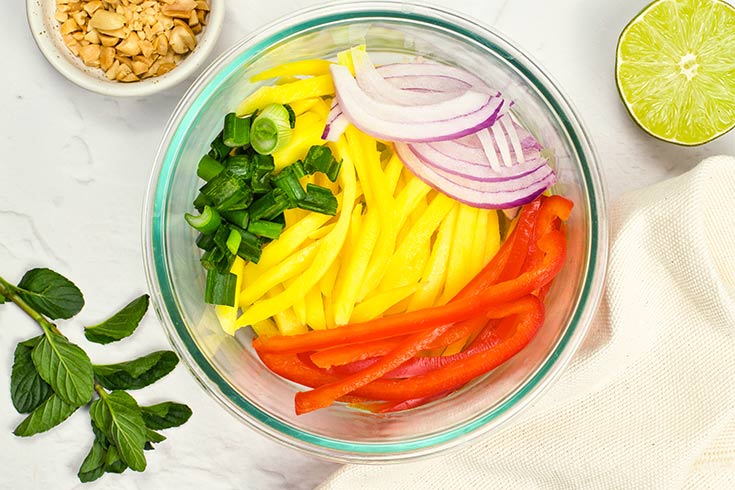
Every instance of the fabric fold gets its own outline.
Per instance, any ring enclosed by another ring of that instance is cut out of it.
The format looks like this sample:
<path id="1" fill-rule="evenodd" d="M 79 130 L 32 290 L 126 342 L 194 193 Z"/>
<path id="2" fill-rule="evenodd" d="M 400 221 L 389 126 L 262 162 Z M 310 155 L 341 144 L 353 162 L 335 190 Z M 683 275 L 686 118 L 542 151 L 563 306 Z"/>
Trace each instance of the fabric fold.
<path id="1" fill-rule="evenodd" d="M 564 490 L 575 489 L 735 489 L 735 278 L 735 157 L 710 157 L 685 175 L 624 195 L 611 209 L 611 245 L 606 288 L 600 310 L 584 343 L 558 381 L 521 416 L 472 445 L 426 461 L 382 466 L 346 465 L 319 488 L 324 489 L 409 489 L 446 488 L 475 490 L 479 488 Z"/>

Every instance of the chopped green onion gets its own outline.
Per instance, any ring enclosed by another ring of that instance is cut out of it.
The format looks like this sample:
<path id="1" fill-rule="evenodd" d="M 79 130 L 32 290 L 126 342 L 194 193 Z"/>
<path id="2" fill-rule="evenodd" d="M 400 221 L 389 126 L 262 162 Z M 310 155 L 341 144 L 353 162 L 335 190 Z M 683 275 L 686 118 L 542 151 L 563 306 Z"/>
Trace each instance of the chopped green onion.
<path id="1" fill-rule="evenodd" d="M 335 182 L 341 168 L 342 161 L 337 162 L 329 148 L 325 146 L 320 146 L 314 145 L 309 150 L 304 160 L 303 167 L 307 173 L 312 174 L 317 170 L 326 174 L 330 181 Z"/>
<path id="2" fill-rule="evenodd" d="M 252 178 L 254 170 L 251 156 L 247 154 L 238 154 L 228 158 L 225 163 L 227 170 L 232 174 L 241 178 L 247 183 Z"/>
<path id="3" fill-rule="evenodd" d="M 197 168 L 197 175 L 203 180 L 208 181 L 220 173 L 225 167 L 216 159 L 209 155 L 204 155 L 200 161 Z"/>
<path id="4" fill-rule="evenodd" d="M 246 230 L 258 236 L 273 239 L 278 239 L 284 226 L 283 224 L 269 221 L 259 220 L 251 221 L 247 229 Z"/>
<path id="5" fill-rule="evenodd" d="M 223 140 L 224 144 L 231 148 L 247 146 L 250 142 L 250 128 L 251 122 L 249 117 L 245 118 L 238 118 L 234 112 L 226 115 L 224 121 Z"/>
<path id="6" fill-rule="evenodd" d="M 240 246 L 241 240 L 241 234 L 237 230 L 233 229 L 230 232 L 228 237 L 226 241 L 226 247 L 231 253 L 233 255 L 237 254 Z"/>
<path id="7" fill-rule="evenodd" d="M 307 184 L 306 191 L 307 196 L 298 203 L 299 208 L 324 214 L 331 215 L 336 215 L 338 203 L 336 198 L 329 189 L 313 184 Z"/>
<path id="8" fill-rule="evenodd" d="M 222 272 L 228 272 L 231 268 L 234 262 L 235 256 L 226 252 L 219 248 L 217 247 L 205 252 L 200 259 L 200 261 L 203 267 L 208 270 L 216 270 Z"/>
<path id="9" fill-rule="evenodd" d="M 200 233 L 196 240 L 196 246 L 201 249 L 207 251 L 213 249 L 216 245 L 214 241 L 214 234 L 207 234 L 207 235 Z"/>
<path id="10" fill-rule="evenodd" d="M 237 275 L 228 272 L 222 273 L 212 269 L 208 271 L 205 290 L 205 301 L 210 304 L 224 305 L 229 306 L 234 306 L 235 302 L 237 282 Z"/>
<path id="11" fill-rule="evenodd" d="M 253 193 L 260 194 L 266 193 L 272 189 L 270 182 L 271 178 L 271 174 L 275 168 L 273 157 L 269 155 L 263 155 L 255 154 L 252 159 L 253 173 L 251 180 L 251 188 Z"/>
<path id="12" fill-rule="evenodd" d="M 288 114 L 289 124 L 290 128 L 295 128 L 296 121 L 296 117 L 295 113 L 292 108 L 289 104 L 284 104 L 284 108 L 287 110 Z"/>
<path id="13" fill-rule="evenodd" d="M 220 226 L 217 230 L 214 235 L 214 241 L 218 248 L 224 251 L 228 251 L 227 243 L 230 233 L 229 227 L 225 226 Z"/>
<path id="14" fill-rule="evenodd" d="M 254 263 L 258 263 L 262 252 L 261 245 L 256 235 L 246 230 L 237 229 L 241 236 L 241 240 L 237 254 L 240 257 L 245 261 L 249 261 Z"/>
<path id="15" fill-rule="evenodd" d="M 206 205 L 210 205 L 212 204 L 206 196 L 205 196 L 201 193 L 199 193 L 193 202 L 193 205 L 196 210 L 201 213 Z"/>
<path id="16" fill-rule="evenodd" d="M 242 180 L 227 171 L 223 171 L 200 188 L 201 193 L 210 201 L 212 206 L 220 211 L 243 209 L 247 208 L 252 201 L 253 197 L 251 191 Z"/>
<path id="17" fill-rule="evenodd" d="M 197 216 L 187 213 L 185 214 L 185 218 L 188 224 L 203 234 L 212 234 L 217 230 L 221 223 L 220 214 L 213 208 L 205 205 L 201 215 Z"/>
<path id="18" fill-rule="evenodd" d="M 282 147 L 290 141 L 293 131 L 289 121 L 289 112 L 282 104 L 268 104 L 255 118 L 250 129 L 250 143 L 252 147 L 257 153 L 265 155 L 270 154 Z"/>
<path id="19" fill-rule="evenodd" d="M 293 206 L 302 199 L 306 197 L 306 193 L 301 185 L 297 176 L 297 172 L 290 166 L 288 166 L 272 179 L 275 186 L 283 190 L 291 200 Z"/>
<path id="20" fill-rule="evenodd" d="M 279 188 L 275 188 L 252 203 L 249 209 L 251 220 L 257 220 L 264 219 L 269 220 L 274 218 L 279 214 L 290 207 L 290 200 L 284 191 Z"/>
<path id="21" fill-rule="evenodd" d="M 300 179 L 306 175 L 308 174 L 306 172 L 301 161 L 300 160 L 290 165 L 289 167 L 292 168 L 298 179 Z"/>
<path id="22" fill-rule="evenodd" d="M 224 161 L 228 156 L 231 149 L 224 143 L 223 138 L 223 132 L 220 132 L 218 136 L 212 141 L 211 145 L 211 150 L 209 155 L 219 161 Z"/>
<path id="23" fill-rule="evenodd" d="M 249 212 L 246 210 L 238 210 L 234 211 L 227 211 L 222 213 L 222 217 L 226 219 L 230 223 L 240 228 L 246 229 L 248 227 L 249 219 Z"/>

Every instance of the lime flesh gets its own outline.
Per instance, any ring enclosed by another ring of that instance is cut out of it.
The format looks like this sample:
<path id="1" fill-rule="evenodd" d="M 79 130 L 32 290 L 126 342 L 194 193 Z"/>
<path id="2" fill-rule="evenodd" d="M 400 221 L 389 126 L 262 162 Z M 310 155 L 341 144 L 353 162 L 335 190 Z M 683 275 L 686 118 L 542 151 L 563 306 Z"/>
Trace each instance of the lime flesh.
<path id="1" fill-rule="evenodd" d="M 617 50 L 616 79 L 621 96 L 632 118 L 646 131 L 657 138 L 682 145 L 696 145 L 710 141 L 735 127 L 735 8 L 720 0 L 655 0 L 626 26 L 619 39 Z"/>

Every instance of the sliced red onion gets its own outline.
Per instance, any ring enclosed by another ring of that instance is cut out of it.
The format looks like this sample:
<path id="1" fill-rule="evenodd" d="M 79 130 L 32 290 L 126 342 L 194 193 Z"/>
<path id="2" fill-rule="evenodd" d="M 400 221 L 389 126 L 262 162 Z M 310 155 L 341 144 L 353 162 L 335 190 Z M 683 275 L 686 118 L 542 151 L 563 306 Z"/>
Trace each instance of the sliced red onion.
<path id="1" fill-rule="evenodd" d="M 420 106 L 403 106 L 379 101 L 365 93 L 359 86 L 346 67 L 333 64 L 330 68 L 335 85 L 337 99 L 344 114 L 349 121 L 364 132 L 377 138 L 392 141 L 416 142 L 448 140 L 474 133 L 482 129 L 492 126 L 504 104 L 504 100 L 496 96 L 469 91 L 454 99 Z"/>
<path id="2" fill-rule="evenodd" d="M 410 89 L 422 89 L 438 91 L 455 91 L 454 87 L 459 87 L 455 90 L 471 90 L 497 96 L 501 94 L 492 89 L 481 79 L 463 69 L 447 65 L 425 62 L 417 63 L 399 63 L 380 66 L 377 70 L 382 76 L 401 88 Z"/>
<path id="3" fill-rule="evenodd" d="M 417 106 L 434 104 L 440 102 L 455 99 L 469 90 L 467 88 L 453 91 L 417 91 L 410 89 L 399 88 L 383 77 L 376 69 L 365 52 L 358 50 L 352 50 L 352 57 L 355 68 L 355 77 L 359 86 L 368 94 L 375 99 L 404 106 Z"/>
<path id="4" fill-rule="evenodd" d="M 429 185 L 443 193 L 459 201 L 475 207 L 491 209 L 503 209 L 522 205 L 530 202 L 556 182 L 556 177 L 551 167 L 545 166 L 532 173 L 519 177 L 515 175 L 513 167 L 504 167 L 502 171 L 507 172 L 507 181 L 489 183 L 458 177 L 452 180 L 441 174 L 430 164 L 421 160 L 406 144 L 396 143 L 395 148 L 399 157 L 411 172 Z"/>
<path id="5" fill-rule="evenodd" d="M 336 96 L 332 101 L 332 102 L 325 126 L 322 134 L 321 139 L 328 141 L 337 141 L 349 124 L 347 117 L 343 113 L 339 105 Z"/>

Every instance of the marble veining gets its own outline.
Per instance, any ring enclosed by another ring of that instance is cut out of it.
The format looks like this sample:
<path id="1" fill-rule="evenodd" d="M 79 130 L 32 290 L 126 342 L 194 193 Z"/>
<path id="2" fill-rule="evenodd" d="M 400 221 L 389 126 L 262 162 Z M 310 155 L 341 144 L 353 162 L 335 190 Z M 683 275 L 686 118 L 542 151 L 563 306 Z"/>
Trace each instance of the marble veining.
<path id="1" fill-rule="evenodd" d="M 85 293 L 86 305 L 76 321 L 65 323 L 64 331 L 74 341 L 82 341 L 81 326 L 101 320 L 146 288 L 140 248 L 141 210 L 151 164 L 166 122 L 190 80 L 164 94 L 140 99 L 111 99 L 87 92 L 66 81 L 48 65 L 32 41 L 25 19 L 24 1 L 5 4 L 0 27 L 11 47 L 5 49 L 0 88 L 0 275 L 15 281 L 31 266 L 50 266 L 71 277 Z M 150 457 L 147 472 L 107 475 L 93 485 L 80 485 L 75 474 L 92 441 L 88 416 L 79 412 L 55 430 L 29 439 L 16 438 L 11 432 L 21 419 L 13 410 L 8 394 L 13 343 L 38 334 L 37 327 L 12 307 L 0 305 L 0 488 L 66 490 L 88 488 L 127 490 L 312 489 L 338 466 L 275 444 L 239 422 L 205 394 L 183 366 L 155 386 L 135 393 L 143 404 L 173 399 L 189 403 L 195 414 L 185 427 L 165 432 L 168 437 Z M 649 1 L 611 2 L 604 0 L 511 1 L 434 0 L 438 3 L 492 25 L 515 41 L 542 64 L 574 102 L 599 152 L 609 200 L 626 191 L 681 174 L 706 156 L 735 152 L 735 132 L 699 148 L 683 148 L 653 140 L 636 127 L 620 104 L 613 78 L 615 46 L 621 28 Z M 268 2 L 229 1 L 223 34 L 216 47 L 213 57 L 259 26 L 317 2 L 310 0 L 272 0 Z M 167 340 L 151 311 L 132 340 L 111 348 L 91 346 L 88 353 L 98 362 L 114 362 L 168 346 Z"/>

